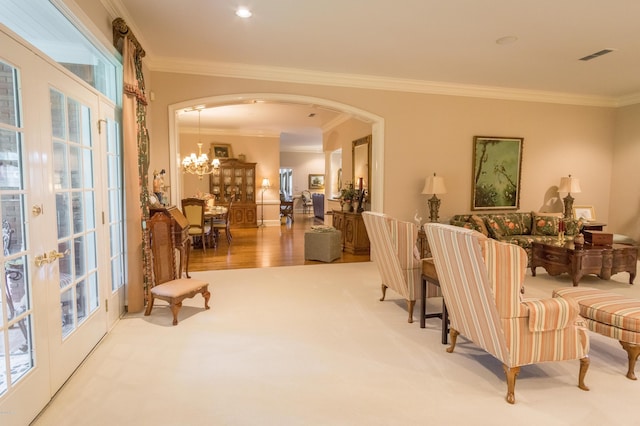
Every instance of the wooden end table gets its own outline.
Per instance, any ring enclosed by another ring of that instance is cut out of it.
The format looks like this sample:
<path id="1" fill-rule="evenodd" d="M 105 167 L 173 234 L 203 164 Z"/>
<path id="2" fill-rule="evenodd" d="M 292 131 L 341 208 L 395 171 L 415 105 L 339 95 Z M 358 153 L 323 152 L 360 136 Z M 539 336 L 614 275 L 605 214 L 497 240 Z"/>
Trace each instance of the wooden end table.
<path id="1" fill-rule="evenodd" d="M 606 281 L 614 274 L 621 272 L 626 272 L 630 273 L 629 284 L 633 284 L 636 275 L 637 259 L 638 252 L 635 246 L 616 244 L 609 246 L 594 246 L 586 244 L 582 246 L 576 247 L 573 242 L 552 242 L 548 243 L 532 242 L 531 272 L 534 277 L 536 276 L 536 269 L 539 265 L 544 268 L 550 276 L 556 276 L 562 273 L 568 273 L 572 278 L 573 286 L 578 286 L 578 282 L 584 275 L 595 274 Z"/>

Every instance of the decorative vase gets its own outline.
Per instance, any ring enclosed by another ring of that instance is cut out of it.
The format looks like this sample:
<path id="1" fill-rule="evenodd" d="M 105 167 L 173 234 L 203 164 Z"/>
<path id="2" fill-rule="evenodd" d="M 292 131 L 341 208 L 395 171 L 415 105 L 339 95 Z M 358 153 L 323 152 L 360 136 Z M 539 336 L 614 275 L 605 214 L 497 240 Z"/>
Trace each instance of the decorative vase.
<path id="1" fill-rule="evenodd" d="M 577 247 L 581 247 L 584 245 L 585 241 L 584 235 L 581 233 L 580 233 L 574 237 L 574 245 Z"/>
<path id="2" fill-rule="evenodd" d="M 348 212 L 352 212 L 350 213 L 354 212 L 354 207 L 352 202 L 350 203 L 348 203 L 349 209 L 348 207 Z"/>

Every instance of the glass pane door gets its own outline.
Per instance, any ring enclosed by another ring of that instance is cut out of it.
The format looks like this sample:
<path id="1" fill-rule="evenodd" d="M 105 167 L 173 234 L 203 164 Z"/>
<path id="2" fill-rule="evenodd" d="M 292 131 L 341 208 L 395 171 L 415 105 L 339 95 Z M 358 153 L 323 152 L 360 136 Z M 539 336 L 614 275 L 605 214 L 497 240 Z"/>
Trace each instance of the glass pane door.
<path id="1" fill-rule="evenodd" d="M 19 88 L 19 76 L 16 68 L 7 63 L 0 61 L 0 93 L 5 94 L 0 103 L 0 204 L 2 223 L 3 260 L 2 265 L 2 286 L 0 293 L 0 394 L 4 393 L 35 366 L 35 362 L 32 344 L 32 322 L 31 283 L 27 259 L 27 235 L 28 227 L 24 218 L 26 194 L 24 183 L 25 170 L 23 160 L 23 122 L 20 109 Z"/>
<path id="2" fill-rule="evenodd" d="M 53 165 L 54 187 L 56 202 L 58 252 L 65 256 L 59 259 L 61 322 L 63 339 L 75 330 L 99 305 L 99 291 L 98 287 L 95 206 L 95 192 L 93 174 L 93 147 L 91 131 L 91 110 L 86 106 L 56 90 L 50 90 L 54 160 Z"/>

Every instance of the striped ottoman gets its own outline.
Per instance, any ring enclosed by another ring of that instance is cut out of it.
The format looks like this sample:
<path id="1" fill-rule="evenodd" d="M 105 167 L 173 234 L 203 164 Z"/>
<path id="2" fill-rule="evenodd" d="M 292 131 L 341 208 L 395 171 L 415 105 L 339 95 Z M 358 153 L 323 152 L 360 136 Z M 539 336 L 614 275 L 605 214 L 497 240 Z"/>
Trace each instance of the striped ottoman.
<path id="1" fill-rule="evenodd" d="M 629 379 L 636 380 L 634 372 L 635 364 L 640 354 L 640 299 L 633 299 L 614 293 L 586 287 L 557 288 L 553 292 L 553 297 L 560 297 L 574 300 L 579 304 L 580 314 L 586 321 L 589 329 L 602 335 L 619 340 L 623 348 L 627 351 L 629 360 L 627 376 Z"/>

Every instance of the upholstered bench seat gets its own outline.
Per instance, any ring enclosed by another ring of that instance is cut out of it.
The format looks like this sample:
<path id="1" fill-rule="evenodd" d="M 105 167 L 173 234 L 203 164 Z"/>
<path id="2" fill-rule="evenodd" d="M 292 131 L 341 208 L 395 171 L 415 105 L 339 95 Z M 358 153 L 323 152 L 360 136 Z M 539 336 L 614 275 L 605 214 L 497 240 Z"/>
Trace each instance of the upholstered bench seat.
<path id="1" fill-rule="evenodd" d="M 640 352 L 640 299 L 632 299 L 616 293 L 585 287 L 571 287 L 569 288 L 561 288 L 553 290 L 553 297 L 559 297 L 575 300 L 579 304 L 580 314 L 586 321 L 588 328 L 592 331 L 619 341 L 628 354 L 629 364 L 627 377 L 636 380 L 634 372 L 635 364 Z"/>
<path id="2" fill-rule="evenodd" d="M 156 286 L 151 289 L 152 294 L 157 297 L 161 296 L 166 297 L 177 298 L 182 297 L 182 299 L 192 297 L 203 289 L 205 289 L 209 286 L 207 282 L 195 279 L 187 279 L 183 278 L 167 282 Z"/>

